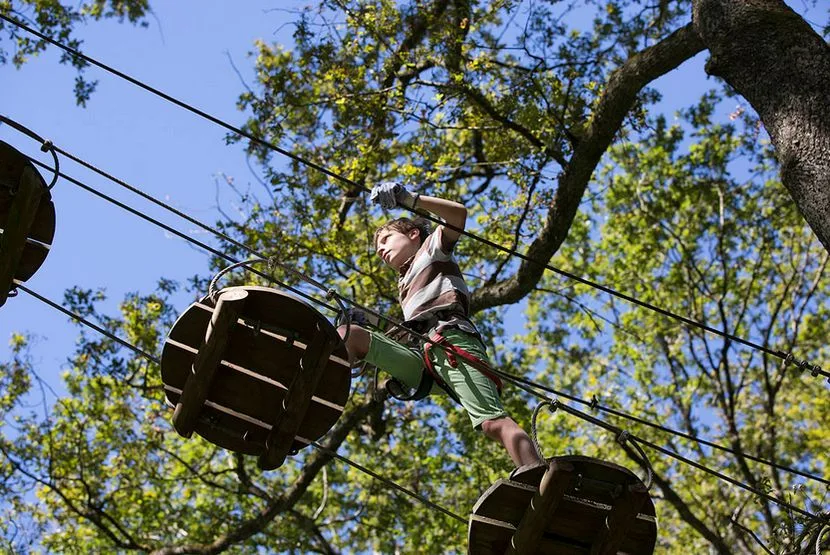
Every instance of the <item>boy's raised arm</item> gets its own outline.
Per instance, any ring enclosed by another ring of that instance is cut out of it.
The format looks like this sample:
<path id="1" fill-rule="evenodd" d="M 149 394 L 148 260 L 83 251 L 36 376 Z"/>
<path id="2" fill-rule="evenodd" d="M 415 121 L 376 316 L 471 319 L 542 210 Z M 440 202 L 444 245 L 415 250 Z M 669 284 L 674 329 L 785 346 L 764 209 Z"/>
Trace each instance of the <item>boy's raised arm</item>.
<path id="1" fill-rule="evenodd" d="M 464 231 L 467 217 L 467 210 L 465 206 L 457 202 L 441 198 L 422 195 L 418 197 L 417 201 L 415 206 L 438 216 L 444 220 L 448 225 L 443 229 L 443 237 L 446 244 L 454 244 L 458 239 L 461 232 L 451 228 L 454 227 Z"/>
<path id="2" fill-rule="evenodd" d="M 408 191 L 403 185 L 395 182 L 386 182 L 373 187 L 370 199 L 379 204 L 384 208 L 389 209 L 399 206 L 410 208 L 421 208 L 443 219 L 448 225 L 457 228 L 445 227 L 443 234 L 445 244 L 452 245 L 458 240 L 460 233 L 465 227 L 467 215 L 467 210 L 465 206 L 457 202 L 441 198 L 422 195 Z"/>

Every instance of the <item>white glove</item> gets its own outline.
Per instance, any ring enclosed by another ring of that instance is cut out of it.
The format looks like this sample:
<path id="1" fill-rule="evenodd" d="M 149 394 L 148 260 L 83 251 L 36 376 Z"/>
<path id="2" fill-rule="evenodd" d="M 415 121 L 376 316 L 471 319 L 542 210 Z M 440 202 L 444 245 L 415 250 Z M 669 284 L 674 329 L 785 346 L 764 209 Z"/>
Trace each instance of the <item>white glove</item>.
<path id="1" fill-rule="evenodd" d="M 371 192 L 370 200 L 385 209 L 390 209 L 399 206 L 414 209 L 420 195 L 409 191 L 402 185 L 396 182 L 385 182 L 374 186 Z"/>

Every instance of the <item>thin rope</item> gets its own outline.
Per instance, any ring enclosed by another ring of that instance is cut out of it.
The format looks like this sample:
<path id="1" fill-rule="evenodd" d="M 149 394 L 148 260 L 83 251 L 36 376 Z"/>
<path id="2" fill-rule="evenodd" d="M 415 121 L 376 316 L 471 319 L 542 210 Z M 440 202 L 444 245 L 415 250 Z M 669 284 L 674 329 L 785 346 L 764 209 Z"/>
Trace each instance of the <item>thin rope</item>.
<path id="1" fill-rule="evenodd" d="M 266 256 L 247 245 L 162 201 L 97 167 L 81 159 L 59 147 L 54 147 L 57 152 L 137 195 L 208 232 L 257 258 L 267 258 Z M 326 287 L 310 277 L 281 262 L 274 257 L 270 257 L 269 261 L 285 271 L 323 291 L 327 291 Z M 33 162 L 43 165 L 34 159 L 28 158 Z M 233 260 L 226 256 L 218 255 L 228 260 Z M 337 310 L 332 307 L 324 305 L 331 310 Z M 73 183 L 78 184 L 77 180 L 72 180 Z"/>
<path id="2" fill-rule="evenodd" d="M 391 480 L 380 475 L 368 468 L 357 463 L 313 440 L 312 445 L 323 452 L 345 463 L 379 481 L 419 501 L 428 507 L 438 511 L 463 523 L 468 522 L 465 518 L 433 502 L 421 495 L 402 486 Z M 108 338 L 116 342 L 156 365 L 161 366 L 161 360 L 136 346 L 124 340 L 57 303 L 45 297 L 22 285 L 18 285 L 21 290 L 82 324 L 87 326 Z"/>
<path id="3" fill-rule="evenodd" d="M 160 366 L 160 359 L 123 339 L 108 331 L 57 303 L 41 295 L 21 284 L 17 284 L 17 288 L 40 301 L 61 312 L 76 321 L 94 330 L 149 361 L 154 363 Z"/>
<path id="4" fill-rule="evenodd" d="M 400 485 L 393 481 L 380 475 L 368 468 L 346 458 L 314 441 L 310 444 L 325 453 L 380 481 L 392 488 L 409 496 L 417 500 L 433 509 L 442 513 L 462 523 L 466 524 L 468 520 L 453 512 L 431 501 L 425 497 Z"/>
<path id="5" fill-rule="evenodd" d="M 753 531 L 742 524 L 733 516 L 730 520 L 730 522 L 752 538 L 768 555 L 775 555 L 775 553 L 770 550 Z"/>
<path id="6" fill-rule="evenodd" d="M 830 487 L 830 480 L 815 474 L 777 463 L 743 451 L 739 451 L 681 431 L 658 424 L 634 415 L 600 404 L 595 395 L 590 401 L 540 383 L 531 381 L 524 377 L 511 374 L 497 368 L 491 368 L 499 377 L 513 383 L 521 382 L 529 387 L 521 388 L 542 399 L 548 399 L 545 395 L 529 388 L 536 388 L 540 390 L 572 401 L 602 412 L 650 427 L 657 430 L 692 441 L 735 456 L 745 458 L 752 461 L 822 483 Z"/>
<path id="7" fill-rule="evenodd" d="M 639 460 L 632 456 L 646 471 L 646 480 L 641 480 L 648 492 L 653 484 L 653 468 L 646 454 L 638 444 L 631 436 L 630 432 L 609 425 L 609 429 L 615 432 L 617 442 L 623 446 L 627 443 L 631 444 L 640 456 Z M 556 412 L 559 406 L 559 401 L 546 399 L 541 401 L 534 410 L 532 418 L 532 438 L 538 454 L 544 460 L 538 441 L 537 434 L 537 426 L 536 421 L 539 413 L 544 406 L 548 406 L 553 414 Z"/>
<path id="8" fill-rule="evenodd" d="M 714 443 L 599 404 L 594 400 L 590 402 L 575 396 L 532 381 L 520 376 L 513 375 L 496 368 L 491 368 L 496 374 L 530 394 L 542 398 L 548 398 L 532 388 L 539 389 L 587 406 L 693 441 L 738 456 L 742 456 L 750 460 L 830 485 L 830 481 L 806 472 L 766 460 L 756 456 L 724 447 Z M 231 257 L 136 210 L 62 173 L 61 177 L 107 201 L 112 203 L 206 250 L 235 264 L 242 264 Z M 327 289 L 327 295 L 332 296 L 340 303 L 341 300 L 355 307 L 366 311 L 421 340 L 447 350 L 446 346 L 434 343 L 427 337 L 414 332 L 404 327 L 403 323 L 338 294 L 331 289 Z M 252 268 L 246 268 L 252 272 L 334 312 L 339 312 L 336 308 L 329 305 L 296 289 Z M 159 205 L 214 233 L 223 238 L 227 236 L 157 200 Z M 43 165 L 38 160 L 31 160 L 36 164 Z M 153 199 L 148 195 L 140 193 L 146 198 Z M 309 277 L 295 270 L 294 272 Z M 341 303 L 340 312 L 343 308 Z"/>
<path id="9" fill-rule="evenodd" d="M 104 200 L 113 204 L 126 211 L 183 239 L 216 256 L 224 259 L 233 264 L 240 263 L 237 259 L 207 244 L 189 236 L 132 207 L 105 194 L 60 171 L 60 177 L 88 192 Z M 337 313 L 336 308 L 298 289 L 254 268 L 246 267 L 249 271 L 270 282 L 278 285 L 308 300 Z M 43 166 L 39 161 L 29 158 L 35 164 Z"/>
<path id="10" fill-rule="evenodd" d="M 768 494 L 731 477 L 712 469 L 672 451 L 641 438 L 633 434 L 627 433 L 625 440 L 631 439 L 678 461 L 694 467 L 722 480 L 754 494 L 759 497 L 811 519 L 818 521 L 827 520 L 828 516 L 818 516 L 795 506 L 788 502 Z M 602 420 L 582 412 L 559 401 L 553 401 L 557 409 L 563 410 L 588 422 L 619 434 L 622 430 Z"/>
<path id="11" fill-rule="evenodd" d="M 779 350 L 774 350 L 754 342 L 675 313 L 593 281 L 534 259 L 526 255 L 473 233 L 442 222 L 430 214 L 415 209 L 405 208 L 411 212 L 438 224 L 445 226 L 511 256 L 516 257 L 550 271 L 636 305 L 708 332 L 782 359 L 785 363 L 794 365 L 803 371 L 808 371 L 814 376 L 822 375 L 830 380 L 830 372 L 824 370 L 819 366 L 797 358 L 791 353 Z M 169 95 L 99 61 L 57 41 L 38 31 L 0 12 L 0 18 L 61 49 L 71 55 L 77 57 L 172 103 L 243 137 L 259 145 L 273 150 L 295 161 L 340 181 L 354 188 L 369 191 L 368 187 L 262 139 Z"/>

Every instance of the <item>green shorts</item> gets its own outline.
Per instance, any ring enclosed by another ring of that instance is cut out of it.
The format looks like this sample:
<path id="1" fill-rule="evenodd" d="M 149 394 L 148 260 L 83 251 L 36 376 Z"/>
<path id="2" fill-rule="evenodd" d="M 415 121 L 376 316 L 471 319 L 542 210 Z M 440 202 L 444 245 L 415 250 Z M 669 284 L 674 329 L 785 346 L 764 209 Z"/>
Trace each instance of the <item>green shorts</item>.
<path id="1" fill-rule="evenodd" d="M 457 357 L 458 367 L 452 367 L 447 360 L 446 352 L 441 347 L 433 347 L 430 351 L 431 359 L 437 373 L 456 394 L 470 417 L 473 427 L 477 428 L 485 421 L 507 416 L 499 397 L 497 388 L 493 381 L 479 371 L 466 363 L 463 358 Z M 410 388 L 416 388 L 420 382 L 422 374 L 426 370 L 422 352 L 417 352 L 373 330 L 367 330 L 370 334 L 370 346 L 365 360 L 390 374 Z M 484 346 L 474 335 L 455 329 L 448 329 L 441 332 L 449 342 L 469 352 L 484 361 L 489 363 Z M 436 383 L 430 393 L 444 392 Z"/>

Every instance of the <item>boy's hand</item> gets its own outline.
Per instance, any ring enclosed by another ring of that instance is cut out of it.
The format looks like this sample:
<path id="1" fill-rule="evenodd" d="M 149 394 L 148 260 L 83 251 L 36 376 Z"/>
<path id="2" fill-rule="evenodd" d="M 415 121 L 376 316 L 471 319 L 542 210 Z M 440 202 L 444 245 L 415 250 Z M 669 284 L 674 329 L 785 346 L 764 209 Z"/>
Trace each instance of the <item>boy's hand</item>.
<path id="1" fill-rule="evenodd" d="M 396 182 L 384 182 L 373 187 L 370 197 L 370 200 L 378 204 L 385 209 L 390 209 L 396 206 L 402 206 L 410 209 L 414 208 L 420 195 L 409 191 L 402 185 Z"/>

